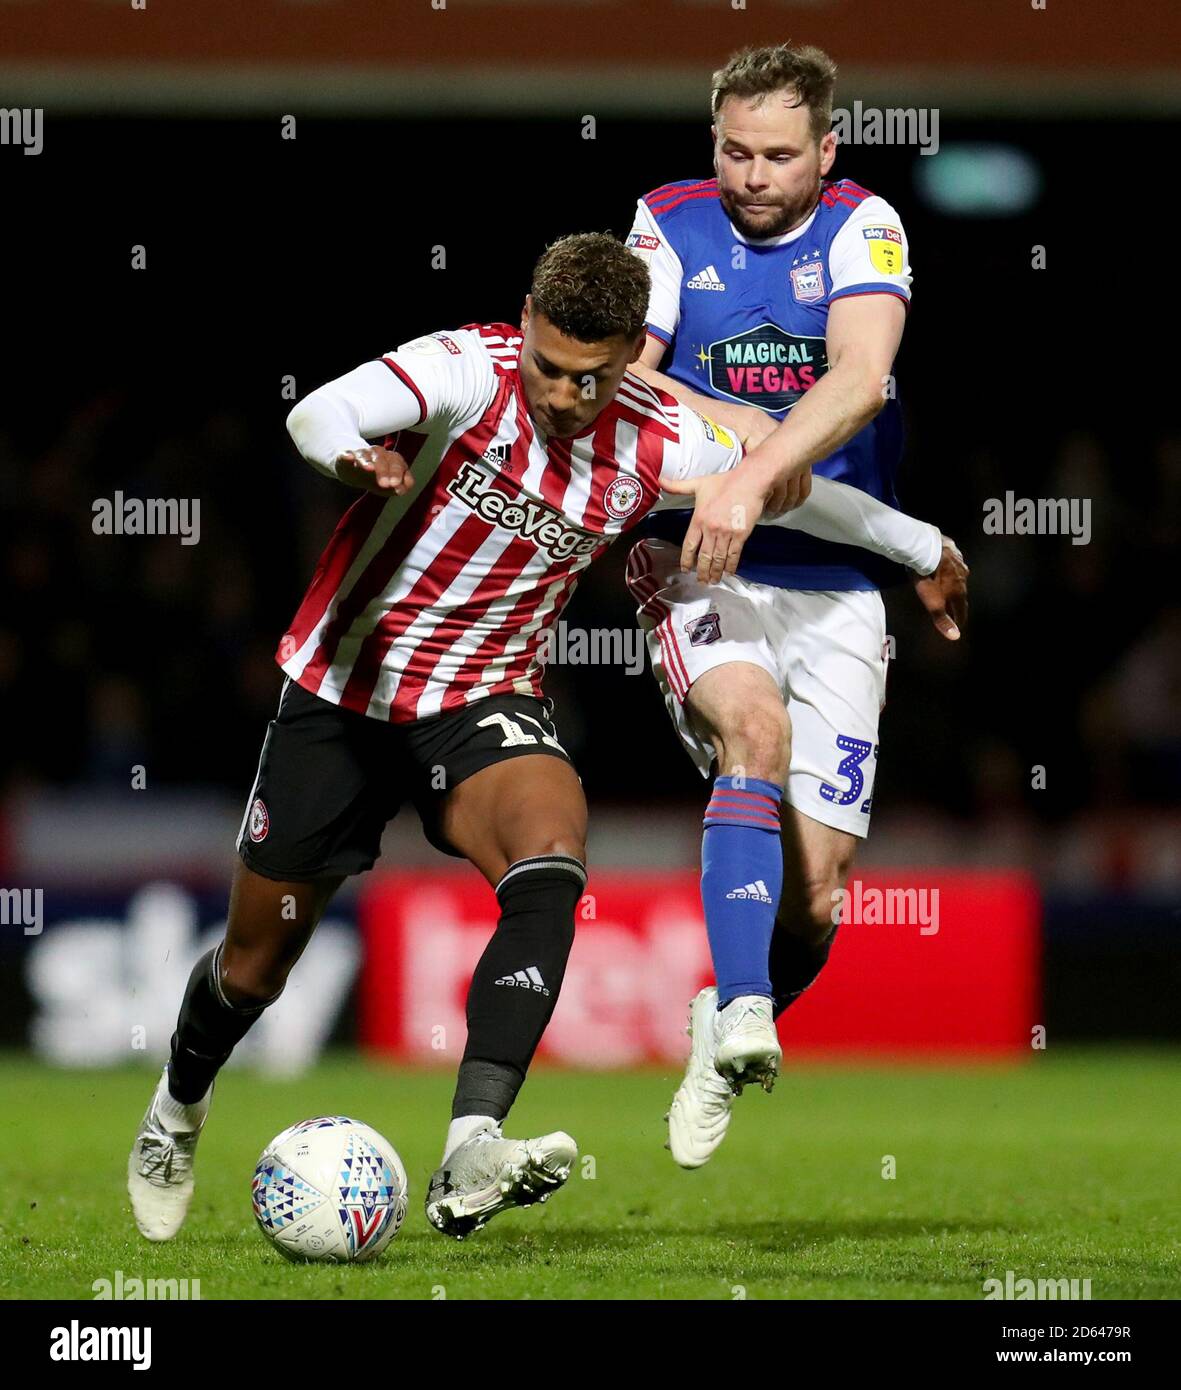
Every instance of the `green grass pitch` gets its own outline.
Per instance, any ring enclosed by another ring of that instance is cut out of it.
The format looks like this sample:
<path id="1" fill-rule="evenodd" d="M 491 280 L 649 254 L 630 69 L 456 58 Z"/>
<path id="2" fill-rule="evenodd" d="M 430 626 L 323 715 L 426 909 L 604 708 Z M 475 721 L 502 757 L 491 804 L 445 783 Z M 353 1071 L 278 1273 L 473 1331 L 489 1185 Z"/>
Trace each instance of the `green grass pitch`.
<path id="1" fill-rule="evenodd" d="M 125 1158 L 153 1082 L 149 1071 L 73 1073 L 50 1070 L 15 1054 L 0 1058 L 0 1297 L 89 1299 L 96 1279 L 199 1278 L 201 1298 L 693 1299 L 772 1298 L 980 1299 L 986 1277 L 1090 1278 L 1093 1299 L 1181 1297 L 1181 1272 L 1174 1222 L 1181 1205 L 1181 1065 L 1175 1052 L 1058 1050 L 1018 1066 L 932 1067 L 885 1063 L 854 1068 L 791 1062 L 772 1096 L 749 1091 L 737 1104 L 728 1140 L 706 1169 L 683 1173 L 666 1154 L 661 1119 L 677 1079 L 671 1070 L 590 1075 L 539 1069 L 527 1083 L 508 1129 L 517 1136 L 565 1127 L 577 1138 L 583 1156 L 566 1187 L 546 1205 L 504 1215 L 464 1243 L 449 1242 L 428 1227 L 421 1207 L 426 1181 L 438 1158 L 452 1084 L 449 1073 L 389 1069 L 337 1053 L 298 1081 L 261 1080 L 232 1070 L 223 1076 L 198 1157 L 196 1198 L 185 1230 L 167 1246 L 148 1245 L 134 1231 L 125 1190 Z M 290 1265 L 265 1243 L 252 1222 L 248 1181 L 264 1143 L 289 1123 L 322 1113 L 348 1113 L 377 1127 L 398 1147 L 409 1172 L 412 1202 L 402 1231 L 377 1263 L 351 1267 Z M 882 1176 L 891 1155 L 897 1176 Z"/>

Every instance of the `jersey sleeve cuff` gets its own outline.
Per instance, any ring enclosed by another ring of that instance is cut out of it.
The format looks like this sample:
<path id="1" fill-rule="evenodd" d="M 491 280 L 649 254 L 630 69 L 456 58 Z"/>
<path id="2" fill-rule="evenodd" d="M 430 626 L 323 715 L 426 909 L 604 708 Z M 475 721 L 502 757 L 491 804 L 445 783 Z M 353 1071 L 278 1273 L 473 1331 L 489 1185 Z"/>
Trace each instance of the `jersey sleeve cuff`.
<path id="1" fill-rule="evenodd" d="M 846 286 L 833 290 L 829 296 L 829 303 L 833 302 L 841 298 L 873 294 L 888 294 L 898 298 L 909 308 L 911 302 L 909 292 L 896 285 L 885 282 L 866 282 L 859 284 Z"/>
<path id="2" fill-rule="evenodd" d="M 674 332 L 665 330 L 657 326 L 650 322 L 646 322 L 645 327 L 646 333 L 650 336 L 657 339 L 667 347 L 671 344 Z"/>
<path id="3" fill-rule="evenodd" d="M 417 424 L 421 424 L 427 419 L 428 411 L 425 399 L 417 386 L 401 366 L 388 357 L 382 357 L 381 360 L 413 394 L 418 404 L 420 412 L 420 417 Z"/>

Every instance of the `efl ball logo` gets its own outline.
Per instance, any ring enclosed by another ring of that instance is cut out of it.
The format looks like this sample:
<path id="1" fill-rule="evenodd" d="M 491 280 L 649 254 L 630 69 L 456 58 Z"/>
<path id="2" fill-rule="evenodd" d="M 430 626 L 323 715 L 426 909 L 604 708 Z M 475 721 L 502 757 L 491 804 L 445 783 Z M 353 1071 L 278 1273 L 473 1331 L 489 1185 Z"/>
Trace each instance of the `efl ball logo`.
<path id="1" fill-rule="evenodd" d="M 605 490 L 604 505 L 607 512 L 613 519 L 623 519 L 633 514 L 641 502 L 642 488 L 638 481 L 632 478 L 619 477 L 612 481 Z"/>
<path id="2" fill-rule="evenodd" d="M 395 1149 L 376 1130 L 343 1116 L 317 1118 L 292 1126 L 274 1139 L 259 1159 L 251 1184 L 253 1212 L 264 1236 L 288 1259 L 340 1263 L 366 1262 L 381 1253 L 400 1228 L 407 1207 L 408 1187 L 404 1166 Z"/>
<path id="3" fill-rule="evenodd" d="M 260 842 L 267 836 L 269 829 L 269 815 L 265 804 L 261 798 L 256 798 L 252 804 L 249 822 L 249 838 L 255 843 Z"/>

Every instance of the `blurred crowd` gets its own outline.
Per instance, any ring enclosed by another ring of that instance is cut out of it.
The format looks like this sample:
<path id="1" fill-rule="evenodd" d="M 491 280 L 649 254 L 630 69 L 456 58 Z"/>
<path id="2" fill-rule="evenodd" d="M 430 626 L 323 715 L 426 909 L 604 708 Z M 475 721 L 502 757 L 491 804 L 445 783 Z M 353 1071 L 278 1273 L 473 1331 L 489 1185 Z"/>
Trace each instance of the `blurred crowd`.
<path id="1" fill-rule="evenodd" d="M 0 432 L 0 481 L 9 522 L 0 611 L 0 700 L 6 732 L 0 772 L 5 799 L 37 787 L 126 788 L 140 766 L 149 785 L 205 786 L 245 796 L 282 680 L 272 656 L 325 541 L 352 496 L 304 466 L 287 442 L 279 409 L 256 415 L 229 408 L 176 425 L 170 401 L 143 387 L 94 395 L 65 412 L 36 437 Z M 975 818 L 1014 808 L 1054 819 L 1093 809 L 1174 803 L 1181 780 L 1181 610 L 1174 575 L 1181 536 L 1181 433 L 1158 436 L 1144 458 L 1117 458 L 1091 433 L 1061 434 L 1040 476 L 1024 474 L 1020 494 L 1092 499 L 1091 543 L 1076 546 L 1066 537 L 984 535 L 981 504 L 1015 486 L 1005 460 L 985 446 L 965 458 L 953 484 L 923 487 L 934 465 L 919 438 L 908 466 L 926 514 L 956 537 L 971 564 L 971 619 L 961 644 L 944 643 L 904 585 L 887 599 L 896 652 L 889 679 L 879 782 L 892 799 Z M 650 675 L 628 676 L 621 669 L 555 667 L 547 677 L 560 728 L 580 764 L 590 797 L 623 803 L 699 794 L 698 779 L 673 738 Z M 129 496 L 200 498 L 200 542 L 187 547 L 175 536 L 96 535 L 92 504 L 118 490 Z M 626 546 L 588 574 L 565 619 L 582 627 L 630 626 L 633 612 L 621 577 Z"/>

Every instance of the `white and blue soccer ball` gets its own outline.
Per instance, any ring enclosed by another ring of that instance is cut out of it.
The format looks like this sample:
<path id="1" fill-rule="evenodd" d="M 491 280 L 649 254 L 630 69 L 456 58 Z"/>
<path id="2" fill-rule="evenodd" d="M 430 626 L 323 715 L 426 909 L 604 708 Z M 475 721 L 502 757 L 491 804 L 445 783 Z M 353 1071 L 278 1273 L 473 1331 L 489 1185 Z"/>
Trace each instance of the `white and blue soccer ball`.
<path id="1" fill-rule="evenodd" d="M 252 1184 L 253 1212 L 264 1235 L 288 1259 L 337 1263 L 369 1261 L 386 1247 L 400 1228 L 407 1207 L 408 1185 L 404 1166 L 395 1148 L 373 1128 L 341 1115 L 304 1120 L 283 1131 L 266 1147 L 255 1168 Z"/>

